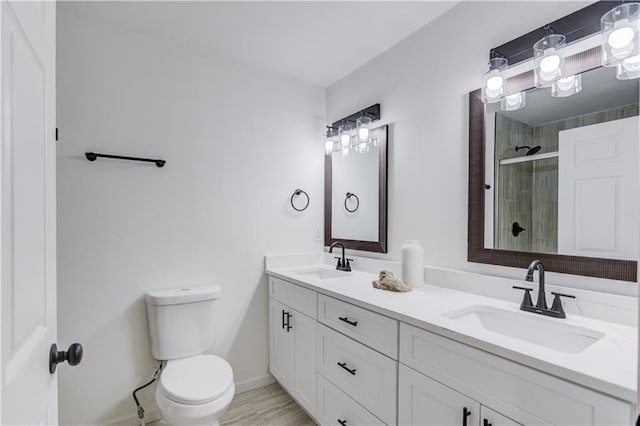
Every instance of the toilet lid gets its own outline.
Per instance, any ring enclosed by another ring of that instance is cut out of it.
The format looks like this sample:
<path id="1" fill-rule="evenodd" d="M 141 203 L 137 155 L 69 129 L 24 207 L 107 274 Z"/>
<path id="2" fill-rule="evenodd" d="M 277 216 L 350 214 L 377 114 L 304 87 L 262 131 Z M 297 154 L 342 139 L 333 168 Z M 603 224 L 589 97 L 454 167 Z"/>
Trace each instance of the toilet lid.
<path id="1" fill-rule="evenodd" d="M 202 404 L 218 399 L 230 389 L 233 383 L 233 375 L 231 367 L 224 359 L 213 355 L 198 355 L 193 357 L 169 361 L 160 376 L 160 389 L 170 399 L 180 403 L 189 404 Z"/>

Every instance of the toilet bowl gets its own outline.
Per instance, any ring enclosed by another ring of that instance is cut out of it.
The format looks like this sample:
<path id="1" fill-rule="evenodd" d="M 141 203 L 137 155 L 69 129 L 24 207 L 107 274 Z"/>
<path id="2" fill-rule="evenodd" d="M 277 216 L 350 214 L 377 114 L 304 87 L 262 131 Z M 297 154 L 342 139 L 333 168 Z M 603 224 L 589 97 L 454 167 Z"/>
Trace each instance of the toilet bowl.
<path id="1" fill-rule="evenodd" d="M 155 397 L 163 419 L 171 425 L 180 426 L 200 425 L 217 426 L 220 418 L 232 400 L 235 392 L 232 369 L 224 359 L 213 355 L 198 355 L 169 361 L 161 373 Z"/>

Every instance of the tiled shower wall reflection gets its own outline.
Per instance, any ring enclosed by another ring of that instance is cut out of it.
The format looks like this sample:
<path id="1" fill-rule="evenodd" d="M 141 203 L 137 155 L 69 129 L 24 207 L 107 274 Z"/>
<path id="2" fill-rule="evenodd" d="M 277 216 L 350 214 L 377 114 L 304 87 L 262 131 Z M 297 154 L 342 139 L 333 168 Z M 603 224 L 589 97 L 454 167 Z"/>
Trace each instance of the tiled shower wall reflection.
<path id="1" fill-rule="evenodd" d="M 515 152 L 515 146 L 542 146 L 538 154 L 558 152 L 558 135 L 560 131 L 639 115 L 639 104 L 634 104 L 554 122 L 534 126 L 512 119 L 497 112 L 495 131 L 495 166 L 497 183 L 495 205 L 494 248 L 499 249 L 543 253 L 557 253 L 558 217 L 558 158 L 550 158 L 505 165 L 499 165 L 500 160 L 524 156 L 526 150 Z M 512 225 L 516 221 L 526 230 L 516 237 L 512 235 Z"/>

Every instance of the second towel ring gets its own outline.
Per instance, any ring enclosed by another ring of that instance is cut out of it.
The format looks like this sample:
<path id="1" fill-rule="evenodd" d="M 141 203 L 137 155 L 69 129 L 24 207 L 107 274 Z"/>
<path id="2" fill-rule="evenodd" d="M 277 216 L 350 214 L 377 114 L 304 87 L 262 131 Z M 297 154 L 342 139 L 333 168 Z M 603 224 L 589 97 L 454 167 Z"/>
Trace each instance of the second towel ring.
<path id="1" fill-rule="evenodd" d="M 310 200 L 310 199 L 307 193 L 303 190 L 299 188 L 295 190 L 290 199 L 290 203 L 291 203 L 293 209 L 297 211 L 303 211 L 309 206 Z M 305 195 L 307 200 L 305 206 L 302 208 L 297 208 L 294 204 L 294 197 L 301 195 L 299 194 L 303 194 Z"/>
<path id="2" fill-rule="evenodd" d="M 359 198 L 353 193 L 347 192 L 346 195 L 344 203 L 344 206 L 347 211 L 352 213 L 356 211 L 359 207 Z M 353 209 L 352 210 L 348 208 L 347 203 L 347 201 L 352 197 L 354 197 L 356 201 L 356 207 Z"/>

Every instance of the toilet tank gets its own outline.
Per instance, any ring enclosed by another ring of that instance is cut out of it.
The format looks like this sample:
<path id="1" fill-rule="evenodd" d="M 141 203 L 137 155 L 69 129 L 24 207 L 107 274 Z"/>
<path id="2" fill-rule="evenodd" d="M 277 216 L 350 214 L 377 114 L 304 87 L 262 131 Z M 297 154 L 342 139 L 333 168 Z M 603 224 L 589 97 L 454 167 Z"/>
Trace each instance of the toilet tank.
<path id="1" fill-rule="evenodd" d="M 215 300 L 219 297 L 221 289 L 219 285 L 211 285 L 188 288 L 158 290 L 147 293 L 145 298 L 147 307 L 147 313 L 152 353 L 157 360 L 168 360 L 187 357 L 203 353 L 212 348 L 215 342 L 214 319 L 214 308 Z"/>

